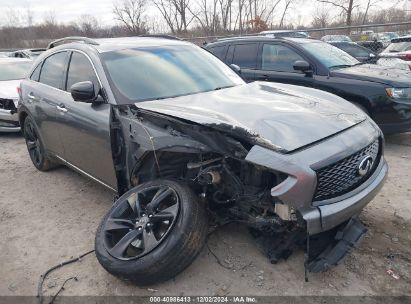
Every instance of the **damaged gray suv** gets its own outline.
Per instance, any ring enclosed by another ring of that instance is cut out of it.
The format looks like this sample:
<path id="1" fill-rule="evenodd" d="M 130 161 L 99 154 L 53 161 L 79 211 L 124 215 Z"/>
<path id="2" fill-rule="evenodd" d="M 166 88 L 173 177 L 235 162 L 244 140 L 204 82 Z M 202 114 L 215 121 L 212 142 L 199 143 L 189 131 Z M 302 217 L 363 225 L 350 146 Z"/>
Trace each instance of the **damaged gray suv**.
<path id="1" fill-rule="evenodd" d="M 98 260 L 107 271 L 120 278 L 141 285 L 151 284 L 172 278 L 187 267 L 201 250 L 210 227 L 236 222 L 246 225 L 272 263 L 288 257 L 294 249 L 302 248 L 306 253 L 305 270 L 319 273 L 339 263 L 350 250 L 358 245 L 367 230 L 358 219 L 358 215 L 382 187 L 388 168 L 383 156 L 384 139 L 380 130 L 370 118 L 348 102 L 334 95 L 310 88 L 275 83 L 257 82 L 246 85 L 235 72 L 210 53 L 194 45 L 174 39 L 154 37 L 137 37 L 75 41 L 57 46 L 40 55 L 33 66 L 29 78 L 22 81 L 20 91 L 19 118 L 32 162 L 37 169 L 45 171 L 64 164 L 113 190 L 120 196 L 103 219 L 96 233 L 95 249 Z"/>

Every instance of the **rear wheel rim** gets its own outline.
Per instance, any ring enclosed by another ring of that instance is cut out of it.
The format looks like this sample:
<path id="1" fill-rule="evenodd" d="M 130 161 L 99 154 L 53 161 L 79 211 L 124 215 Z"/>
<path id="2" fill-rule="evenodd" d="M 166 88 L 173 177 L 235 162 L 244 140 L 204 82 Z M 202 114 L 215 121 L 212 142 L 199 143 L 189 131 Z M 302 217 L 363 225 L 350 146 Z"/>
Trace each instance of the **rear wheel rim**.
<path id="1" fill-rule="evenodd" d="M 175 190 L 168 186 L 163 185 L 149 187 L 130 193 L 120 198 L 120 201 L 105 222 L 103 227 L 105 246 L 109 254 L 115 258 L 122 260 L 130 260 L 139 258 L 147 254 L 159 246 L 165 239 L 170 232 L 176 221 L 180 207 L 180 200 Z"/>
<path id="2" fill-rule="evenodd" d="M 37 133 L 32 123 L 28 122 L 25 127 L 24 131 L 26 143 L 29 153 L 31 159 L 36 166 L 40 166 L 41 163 L 43 159 L 43 155 L 39 138 L 38 137 Z"/>

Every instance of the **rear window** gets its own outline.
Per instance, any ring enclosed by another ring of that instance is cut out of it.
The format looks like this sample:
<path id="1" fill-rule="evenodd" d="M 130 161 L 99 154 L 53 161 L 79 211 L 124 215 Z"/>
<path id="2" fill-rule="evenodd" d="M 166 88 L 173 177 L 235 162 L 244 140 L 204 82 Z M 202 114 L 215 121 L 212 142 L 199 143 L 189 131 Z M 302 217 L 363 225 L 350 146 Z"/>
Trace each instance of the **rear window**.
<path id="1" fill-rule="evenodd" d="M 51 86 L 55 88 L 62 89 L 62 84 L 63 76 L 66 60 L 67 52 L 62 52 L 49 56 L 45 61 L 41 69 L 40 78 L 39 82 Z"/>
<path id="2" fill-rule="evenodd" d="M 247 68 L 254 69 L 256 68 L 257 58 L 257 46 L 256 42 L 251 44 L 245 44 L 235 45 L 232 63 L 237 65 L 241 67 L 242 68 Z"/>
<path id="3" fill-rule="evenodd" d="M 225 56 L 225 46 L 215 46 L 217 47 L 212 47 L 210 48 L 210 52 L 212 53 L 219 58 L 219 59 L 224 60 Z"/>
<path id="4" fill-rule="evenodd" d="M 31 63 L 29 62 L 15 62 L 11 63 L 0 63 L 0 81 L 17 80 L 22 79 L 26 77 L 28 72 L 31 67 Z"/>

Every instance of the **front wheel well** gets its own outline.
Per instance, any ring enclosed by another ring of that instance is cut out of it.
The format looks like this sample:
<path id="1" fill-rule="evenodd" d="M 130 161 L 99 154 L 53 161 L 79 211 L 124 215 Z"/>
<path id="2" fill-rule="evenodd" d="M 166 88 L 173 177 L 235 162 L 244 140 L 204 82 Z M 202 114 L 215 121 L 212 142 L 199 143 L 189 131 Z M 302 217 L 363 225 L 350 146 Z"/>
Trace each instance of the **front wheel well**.
<path id="1" fill-rule="evenodd" d="M 25 119 L 26 119 L 28 115 L 27 113 L 23 111 L 23 113 L 22 111 L 19 115 L 19 122 L 22 134 L 23 132 L 24 134 L 24 125 Z"/>

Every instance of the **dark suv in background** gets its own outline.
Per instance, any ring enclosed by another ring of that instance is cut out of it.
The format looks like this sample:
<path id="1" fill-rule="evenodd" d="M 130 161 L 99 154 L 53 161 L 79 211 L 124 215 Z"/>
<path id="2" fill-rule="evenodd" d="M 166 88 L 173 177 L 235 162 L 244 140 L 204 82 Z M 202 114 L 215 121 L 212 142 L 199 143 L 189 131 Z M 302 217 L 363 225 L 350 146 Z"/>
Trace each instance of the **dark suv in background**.
<path id="1" fill-rule="evenodd" d="M 399 70 L 372 64 L 363 64 L 344 51 L 327 43 L 311 39 L 286 38 L 276 39 L 263 37 L 239 37 L 223 39 L 209 44 L 204 47 L 229 65 L 234 64 L 241 68 L 241 76 L 248 82 L 259 80 L 292 84 L 320 89 L 337 95 L 353 103 L 368 113 L 385 133 L 407 132 L 411 130 L 411 72 Z"/>

